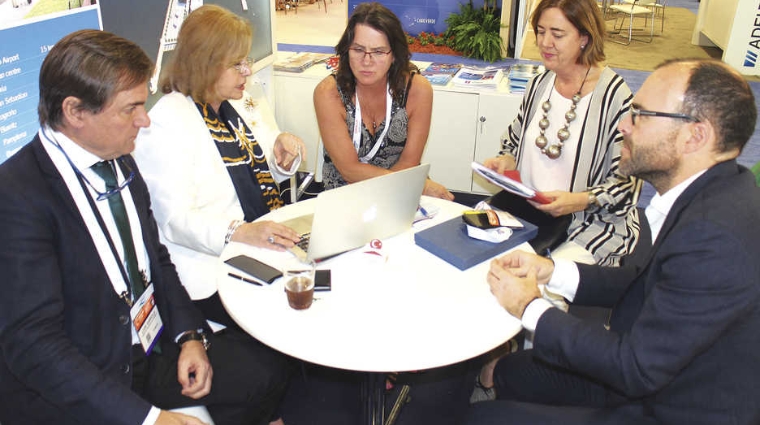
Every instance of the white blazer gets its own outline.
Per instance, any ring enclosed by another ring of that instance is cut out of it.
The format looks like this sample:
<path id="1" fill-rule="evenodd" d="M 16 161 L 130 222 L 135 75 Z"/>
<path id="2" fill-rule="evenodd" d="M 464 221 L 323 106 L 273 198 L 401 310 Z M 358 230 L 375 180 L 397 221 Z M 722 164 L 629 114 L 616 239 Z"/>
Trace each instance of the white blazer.
<path id="1" fill-rule="evenodd" d="M 224 240 L 230 223 L 234 220 L 242 220 L 244 215 L 231 179 L 208 129 L 192 99 L 174 91 L 162 97 L 150 111 L 151 125 L 141 130 L 136 140 L 136 148 L 133 154 L 149 189 L 154 214 L 159 227 L 162 241 L 168 248 L 181 280 L 193 300 L 208 298 L 217 291 L 217 283 L 223 271 L 219 257 L 224 247 Z M 250 128 L 265 154 L 274 179 L 279 183 L 293 174 L 300 164 L 300 157 L 288 173 L 283 173 L 275 165 L 272 149 L 279 130 L 259 82 L 249 78 L 249 92 L 240 100 L 230 102 Z"/>

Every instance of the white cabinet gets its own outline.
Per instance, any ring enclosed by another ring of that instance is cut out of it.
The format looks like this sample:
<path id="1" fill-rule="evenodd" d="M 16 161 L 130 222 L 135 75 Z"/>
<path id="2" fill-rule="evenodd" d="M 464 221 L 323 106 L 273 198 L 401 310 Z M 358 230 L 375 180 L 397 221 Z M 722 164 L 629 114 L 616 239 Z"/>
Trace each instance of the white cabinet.
<path id="1" fill-rule="evenodd" d="M 421 161 L 431 164 L 430 177 L 451 190 L 466 192 L 493 193 L 498 189 L 478 177 L 474 178 L 470 165 L 473 160 L 482 161 L 497 154 L 500 148 L 500 137 L 517 114 L 522 95 L 508 93 L 506 78 L 498 91 L 471 91 L 450 87 L 434 87 L 434 95 L 430 133 Z M 309 153 L 302 166 L 302 170 L 314 172 L 317 164 L 317 151 L 319 132 L 313 105 L 313 92 L 315 87 L 329 72 L 318 64 L 301 73 L 275 72 L 275 113 L 280 129 L 297 135 L 304 140 Z M 417 63 L 422 70 L 429 63 Z"/>
<path id="2" fill-rule="evenodd" d="M 500 138 L 517 113 L 522 97 L 503 92 L 479 92 L 436 89 L 434 93 L 433 111 L 430 132 L 422 160 L 431 164 L 431 178 L 452 190 L 482 193 L 495 193 L 498 189 L 477 175 L 473 175 L 470 164 L 473 160 L 481 162 L 487 158 L 495 156 L 500 149 Z"/>
<path id="3" fill-rule="evenodd" d="M 479 97 L 478 112 L 478 128 L 476 134 L 476 147 L 473 160 L 481 162 L 488 158 L 496 156 L 501 148 L 501 137 L 516 117 L 522 100 L 522 96 L 504 93 L 481 93 Z M 497 192 L 501 189 L 488 182 L 480 176 L 473 173 L 471 192 L 492 194 Z"/>
<path id="4" fill-rule="evenodd" d="M 470 165 L 475 151 L 475 134 L 477 126 L 478 95 L 474 93 L 466 93 L 435 90 L 434 94 L 430 132 L 422 158 L 422 162 L 431 164 L 430 177 L 450 190 L 469 192 L 471 188 L 471 169 Z"/>

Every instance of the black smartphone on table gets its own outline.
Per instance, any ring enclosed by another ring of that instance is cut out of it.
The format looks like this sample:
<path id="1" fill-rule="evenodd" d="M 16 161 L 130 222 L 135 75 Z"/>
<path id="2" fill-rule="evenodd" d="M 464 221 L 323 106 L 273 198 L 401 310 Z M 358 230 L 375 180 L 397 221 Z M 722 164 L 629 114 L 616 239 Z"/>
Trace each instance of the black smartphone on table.
<path id="1" fill-rule="evenodd" d="M 253 277 L 255 281 L 260 281 L 261 283 L 270 284 L 276 279 L 282 276 L 282 273 L 277 269 L 254 258 L 244 255 L 238 255 L 225 261 L 225 263 L 242 271 Z"/>

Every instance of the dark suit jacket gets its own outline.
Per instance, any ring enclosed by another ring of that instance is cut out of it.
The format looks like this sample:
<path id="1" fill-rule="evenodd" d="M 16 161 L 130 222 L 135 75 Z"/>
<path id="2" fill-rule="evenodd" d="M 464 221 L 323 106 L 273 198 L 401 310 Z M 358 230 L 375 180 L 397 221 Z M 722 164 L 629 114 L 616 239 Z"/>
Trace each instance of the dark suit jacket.
<path id="1" fill-rule="evenodd" d="M 690 185 L 673 205 L 653 246 L 640 264 L 617 269 L 579 265 L 581 280 L 574 303 L 613 307 L 609 332 L 597 324 L 585 323 L 556 309 L 551 309 L 540 318 L 535 334 L 534 353 L 542 359 L 582 373 L 601 382 L 633 403 L 639 403 L 663 424 L 760 424 L 760 255 L 760 192 L 750 171 L 730 160 L 712 167 Z"/>
<path id="2" fill-rule="evenodd" d="M 3 425 L 47 423 L 141 424 L 151 405 L 131 391 L 131 324 L 128 306 L 116 294 L 101 262 L 90 234 L 63 180 L 37 137 L 0 167 L 0 303 L 0 346 L 2 353 L 0 364 L 0 421 Z M 167 251 L 159 242 L 157 228 L 150 210 L 148 190 L 137 171 L 136 177 L 129 187 L 139 216 L 144 240 L 150 261 L 156 301 L 164 323 L 163 340 L 166 345 L 182 331 L 204 327 L 205 323 L 180 283 Z M 138 170 L 131 157 L 126 157 L 133 169 Z"/>

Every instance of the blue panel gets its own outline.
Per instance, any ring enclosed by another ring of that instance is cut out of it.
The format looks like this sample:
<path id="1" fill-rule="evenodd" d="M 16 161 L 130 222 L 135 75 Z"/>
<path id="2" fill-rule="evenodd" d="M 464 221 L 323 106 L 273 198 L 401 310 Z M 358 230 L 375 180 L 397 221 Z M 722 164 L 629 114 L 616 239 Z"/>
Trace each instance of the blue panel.
<path id="1" fill-rule="evenodd" d="M 467 0 L 380 0 L 378 2 L 384 5 L 396 14 L 401 22 L 404 30 L 408 33 L 415 36 L 422 32 L 429 32 L 440 33 L 446 30 L 446 25 L 445 21 L 451 13 L 458 13 L 460 9 L 460 3 L 465 4 Z M 358 4 L 363 3 L 363 1 L 353 0 L 349 0 L 349 14 L 353 11 Z M 483 6 L 483 0 L 477 0 L 473 2 L 475 8 Z"/>
<path id="2" fill-rule="evenodd" d="M 46 19 L 0 30 L 0 142 L 0 164 L 34 137 L 38 129 L 37 105 L 39 96 L 38 83 L 40 67 L 49 49 L 64 36 L 74 31 L 87 28 L 100 29 L 100 23 L 97 8 L 89 8 L 61 16 L 56 16 Z"/>

